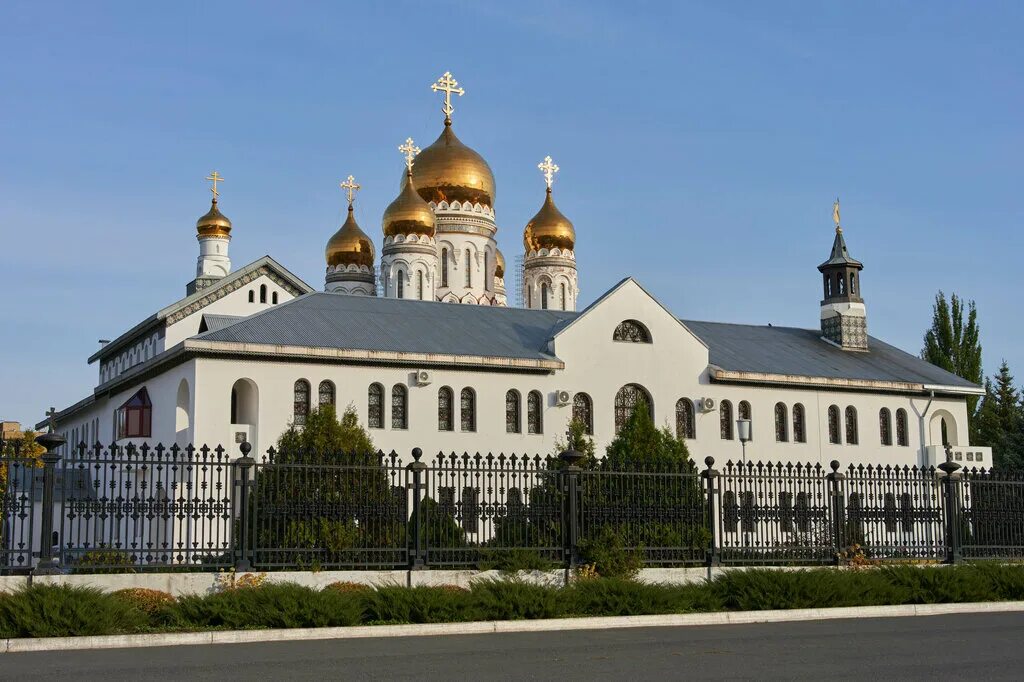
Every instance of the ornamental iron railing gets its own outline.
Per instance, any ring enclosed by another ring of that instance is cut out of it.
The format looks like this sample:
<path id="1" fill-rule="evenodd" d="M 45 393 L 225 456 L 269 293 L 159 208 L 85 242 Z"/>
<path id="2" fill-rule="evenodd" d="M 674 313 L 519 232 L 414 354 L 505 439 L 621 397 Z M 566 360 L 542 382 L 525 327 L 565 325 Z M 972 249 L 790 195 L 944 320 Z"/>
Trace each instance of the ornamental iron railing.
<path id="1" fill-rule="evenodd" d="M 22 457 L 10 448 L 0 451 L 0 573 L 256 570 L 386 569 L 465 567 L 488 568 L 567 568 L 616 556 L 642 566 L 749 565 L 823 565 L 855 561 L 957 562 L 963 560 L 1024 560 L 1024 474 L 962 468 L 950 460 L 937 468 L 801 464 L 726 462 L 719 471 L 709 456 L 701 469 L 691 461 L 650 463 L 588 459 L 571 450 L 558 457 L 441 453 L 426 459 L 417 448 L 406 462 L 398 454 L 270 450 L 257 461 L 244 442 L 236 454 L 220 447 L 76 446 L 65 458 L 57 454 L 63 440 L 46 433 L 39 437 L 47 452 L 37 458 Z"/>

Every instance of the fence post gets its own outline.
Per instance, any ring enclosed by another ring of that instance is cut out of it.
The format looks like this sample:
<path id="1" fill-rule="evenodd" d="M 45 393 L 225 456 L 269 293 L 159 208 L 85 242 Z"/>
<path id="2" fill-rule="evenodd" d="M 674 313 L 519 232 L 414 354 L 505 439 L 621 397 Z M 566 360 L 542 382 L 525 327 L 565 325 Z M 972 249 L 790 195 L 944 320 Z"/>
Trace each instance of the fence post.
<path id="1" fill-rule="evenodd" d="M 715 497 L 716 493 L 716 482 L 719 476 L 719 472 L 713 468 L 715 461 L 713 457 L 707 456 L 704 461 L 706 468 L 700 475 L 705 480 L 706 510 L 706 523 L 709 534 L 708 545 L 706 551 L 706 563 L 708 567 L 719 566 L 718 551 L 716 513 Z"/>
<path id="2" fill-rule="evenodd" d="M 239 526 L 240 530 L 239 553 L 235 567 L 237 572 L 249 572 L 252 568 L 249 544 L 250 531 L 249 526 L 250 519 L 249 498 L 250 477 L 256 460 L 250 456 L 251 445 L 247 440 L 240 445 L 242 456 L 232 464 L 235 474 L 234 479 L 240 486 L 240 517 Z"/>
<path id="3" fill-rule="evenodd" d="M 33 571 L 33 575 L 51 575 L 60 573 L 60 569 L 53 557 L 52 544 L 54 505 L 55 469 L 61 457 L 56 450 L 66 442 L 65 438 L 54 432 L 51 412 L 51 422 L 47 431 L 36 438 L 36 442 L 46 448 L 46 452 L 40 457 L 44 465 L 43 478 L 43 494 L 41 506 L 42 517 L 41 522 L 39 561 L 36 567 Z"/>
<path id="4" fill-rule="evenodd" d="M 409 485 L 412 491 L 412 528 L 410 541 L 411 545 L 409 556 L 409 569 L 423 569 L 425 565 L 424 553 L 422 545 L 422 523 L 421 492 L 424 487 L 422 480 L 423 472 L 428 468 L 426 463 L 420 461 L 422 454 L 421 448 L 416 447 L 412 451 L 413 462 L 409 463 L 406 468 L 411 473 L 412 481 Z"/>
<path id="5" fill-rule="evenodd" d="M 839 472 L 840 464 L 838 460 L 833 460 L 829 463 L 832 470 L 826 477 L 829 483 L 829 496 L 831 520 L 833 528 L 832 539 L 834 546 L 834 562 L 838 564 L 842 553 L 846 548 L 845 498 L 842 483 L 847 476 Z"/>
<path id="6" fill-rule="evenodd" d="M 955 472 L 961 468 L 960 464 L 953 461 L 951 447 L 946 445 L 946 460 L 937 467 L 946 474 L 942 480 L 943 502 L 945 515 L 946 563 L 961 563 L 962 559 L 960 545 L 960 502 L 956 487 L 959 477 L 954 477 Z"/>
<path id="7" fill-rule="evenodd" d="M 563 544 L 567 569 L 573 569 L 578 563 L 579 522 L 578 499 L 578 488 L 581 469 L 578 464 L 585 456 L 576 450 L 570 436 L 569 448 L 558 455 L 564 466 L 560 475 L 562 482 L 561 488 L 563 495 Z"/>

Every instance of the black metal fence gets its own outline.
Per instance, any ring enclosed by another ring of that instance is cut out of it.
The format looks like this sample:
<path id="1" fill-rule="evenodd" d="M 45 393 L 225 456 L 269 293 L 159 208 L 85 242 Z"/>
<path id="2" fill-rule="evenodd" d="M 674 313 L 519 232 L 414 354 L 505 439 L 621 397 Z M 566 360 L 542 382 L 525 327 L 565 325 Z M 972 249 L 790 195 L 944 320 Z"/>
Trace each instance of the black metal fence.
<path id="1" fill-rule="evenodd" d="M 569 567 L 615 551 L 647 566 L 746 565 L 826 565 L 846 560 L 954 562 L 966 559 L 1024 560 L 1024 475 L 963 468 L 951 461 L 937 468 L 831 465 L 728 462 L 718 471 L 709 457 L 702 469 L 689 462 L 666 468 L 601 462 L 581 468 L 579 453 L 568 452 L 559 457 L 445 454 L 423 459 L 418 449 L 407 462 L 394 453 L 277 452 L 272 449 L 257 461 L 243 443 L 238 454 L 216 448 L 78 445 L 66 458 L 55 454 L 61 439 L 48 433 L 40 438 L 49 451 L 37 460 L 9 454 L 0 459 L 0 572 L 257 570 L 394 569 L 425 567 Z"/>

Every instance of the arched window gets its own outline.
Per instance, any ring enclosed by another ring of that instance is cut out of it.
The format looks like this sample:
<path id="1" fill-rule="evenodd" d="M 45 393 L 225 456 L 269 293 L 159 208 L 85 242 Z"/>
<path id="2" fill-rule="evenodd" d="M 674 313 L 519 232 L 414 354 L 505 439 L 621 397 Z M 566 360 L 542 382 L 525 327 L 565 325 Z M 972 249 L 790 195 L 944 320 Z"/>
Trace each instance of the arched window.
<path id="1" fill-rule="evenodd" d="M 845 295 L 846 291 L 845 278 L 841 273 L 837 275 L 838 281 L 838 294 L 841 296 Z"/>
<path id="2" fill-rule="evenodd" d="M 440 388 L 438 392 L 438 429 L 441 431 L 454 431 L 453 409 L 454 395 L 453 390 L 449 387 L 445 386 Z"/>
<path id="3" fill-rule="evenodd" d="M 424 294 L 424 275 L 422 271 L 417 271 L 417 296 L 418 300 L 423 300 Z"/>
<path id="4" fill-rule="evenodd" d="M 651 398 L 646 389 L 637 384 L 628 384 L 620 388 L 615 397 L 614 410 L 615 431 L 616 435 L 632 416 L 637 406 L 642 403 L 646 405 L 649 417 L 653 420 L 653 407 Z"/>
<path id="5" fill-rule="evenodd" d="M 793 406 L 793 440 L 797 443 L 806 443 L 806 423 L 805 410 L 802 404 L 798 403 Z"/>
<path id="6" fill-rule="evenodd" d="M 265 284 L 260 286 L 260 303 L 267 303 L 267 288 Z"/>
<path id="7" fill-rule="evenodd" d="M 560 302 L 561 310 L 565 311 L 567 308 L 566 285 L 564 282 L 560 284 Z"/>
<path id="8" fill-rule="evenodd" d="M 271 293 L 271 303 L 275 305 L 278 303 L 278 294 L 276 291 Z"/>
<path id="9" fill-rule="evenodd" d="M 532 391 L 528 394 L 527 401 L 527 416 L 528 428 L 527 430 L 529 434 L 543 434 L 542 397 L 538 391 Z"/>
<path id="10" fill-rule="evenodd" d="M 652 341 L 650 333 L 644 325 L 635 320 L 626 320 L 619 323 L 613 334 L 613 341 L 637 343 L 651 343 Z"/>
<path id="11" fill-rule="evenodd" d="M 887 408 L 882 408 L 879 413 L 880 444 L 884 446 L 890 446 L 893 444 L 892 437 L 891 411 Z"/>
<path id="12" fill-rule="evenodd" d="M 780 402 L 775 405 L 775 433 L 777 442 L 788 442 L 788 417 L 786 405 Z"/>
<path id="13" fill-rule="evenodd" d="M 731 402 L 727 400 L 722 400 L 719 408 L 720 416 L 720 438 L 724 440 L 733 440 L 734 436 L 733 425 L 733 412 Z"/>
<path id="14" fill-rule="evenodd" d="M 549 300 L 549 288 L 547 282 L 541 282 L 541 308 L 547 311 Z"/>
<path id="15" fill-rule="evenodd" d="M 472 287 L 472 254 L 470 249 L 466 249 L 465 254 L 465 286 L 468 288 Z"/>
<path id="16" fill-rule="evenodd" d="M 382 385 L 378 383 L 374 383 L 369 386 L 368 393 L 368 424 L 369 428 L 384 428 L 384 423 L 383 405 L 384 401 L 384 389 Z"/>
<path id="17" fill-rule="evenodd" d="M 407 417 L 408 395 L 406 386 L 399 384 L 395 384 L 392 389 L 391 400 L 391 420 L 393 429 L 408 429 L 408 424 Z"/>
<path id="18" fill-rule="evenodd" d="M 588 394 L 581 392 L 576 392 L 573 398 L 573 420 L 577 421 L 583 424 L 585 434 L 589 435 L 593 435 L 593 411 L 592 400 Z"/>
<path id="19" fill-rule="evenodd" d="M 848 406 L 845 411 L 846 429 L 846 440 L 847 444 L 854 445 L 858 445 L 858 429 L 856 409 L 852 406 Z"/>
<path id="20" fill-rule="evenodd" d="M 294 387 L 293 415 L 294 424 L 298 426 L 304 425 L 310 409 L 310 398 L 311 388 L 309 382 L 304 379 L 300 379 L 295 382 Z"/>
<path id="21" fill-rule="evenodd" d="M 532 308 L 532 288 L 528 286 L 526 288 L 527 304 L 527 308 Z"/>
<path id="22" fill-rule="evenodd" d="M 449 258 L 448 249 L 443 247 L 441 254 L 441 287 L 448 287 Z"/>
<path id="23" fill-rule="evenodd" d="M 831 297 L 831 279 L 829 275 L 825 273 L 824 278 L 824 298 L 827 299 Z"/>
<path id="24" fill-rule="evenodd" d="M 402 299 L 404 298 L 404 274 L 402 271 L 398 271 L 396 275 L 397 279 L 396 286 L 396 292 L 397 298 Z"/>
<path id="25" fill-rule="evenodd" d="M 483 268 L 484 290 L 489 291 L 491 290 L 493 281 L 493 276 L 490 275 L 489 268 L 489 255 L 485 250 L 483 263 L 484 267 Z"/>
<path id="26" fill-rule="evenodd" d="M 255 301 L 255 294 L 254 290 L 249 290 L 248 295 L 248 302 L 250 303 L 254 303 Z"/>
<path id="27" fill-rule="evenodd" d="M 749 402 L 745 401 L 741 401 L 738 405 L 737 414 L 737 419 L 745 419 L 751 421 L 750 434 L 750 440 L 753 440 L 753 433 L 754 433 L 751 414 L 751 407 Z"/>
<path id="28" fill-rule="evenodd" d="M 695 439 L 695 412 L 693 402 L 689 399 L 684 397 L 679 399 L 676 404 L 676 434 L 678 439 Z"/>
<path id="29" fill-rule="evenodd" d="M 335 406 L 336 402 L 336 395 L 335 386 L 332 381 L 324 380 L 318 385 L 318 403 L 321 407 L 325 405 Z"/>
<path id="30" fill-rule="evenodd" d="M 476 430 L 476 409 L 475 392 L 469 387 L 462 389 L 460 397 L 460 418 L 461 431 L 466 432 L 472 432 Z"/>
<path id="31" fill-rule="evenodd" d="M 521 397 L 518 391 L 511 389 L 506 394 L 505 408 L 506 414 L 506 433 L 521 433 Z"/>
<path id="32" fill-rule="evenodd" d="M 905 410 L 901 408 L 896 411 L 896 426 L 897 444 L 904 447 L 909 445 L 908 431 L 907 414 Z"/>
<path id="33" fill-rule="evenodd" d="M 829 442 L 832 444 L 841 444 L 840 427 L 840 412 L 838 406 L 833 405 L 828 408 L 828 422 Z"/>
<path id="34" fill-rule="evenodd" d="M 849 290 L 851 295 L 856 295 L 856 287 L 855 274 L 851 272 L 849 276 Z"/>

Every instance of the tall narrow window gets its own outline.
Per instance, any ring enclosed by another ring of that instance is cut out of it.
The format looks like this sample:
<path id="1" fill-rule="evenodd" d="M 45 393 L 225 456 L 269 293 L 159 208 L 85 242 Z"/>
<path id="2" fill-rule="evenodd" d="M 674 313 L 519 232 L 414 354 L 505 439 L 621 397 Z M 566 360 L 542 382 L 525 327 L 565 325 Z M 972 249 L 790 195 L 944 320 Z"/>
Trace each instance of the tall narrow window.
<path id="1" fill-rule="evenodd" d="M 528 394 L 527 401 L 527 416 L 528 428 L 527 430 L 529 434 L 539 434 L 543 433 L 542 400 L 541 394 L 537 391 L 532 391 Z"/>
<path id="2" fill-rule="evenodd" d="M 897 444 L 904 447 L 909 445 L 907 413 L 904 409 L 901 408 L 896 411 L 896 422 Z"/>
<path id="3" fill-rule="evenodd" d="M 566 285 L 564 282 L 560 284 L 560 306 L 563 311 L 567 310 Z"/>
<path id="4" fill-rule="evenodd" d="M 318 403 L 321 407 L 327 405 L 334 406 L 336 398 L 335 386 L 331 381 L 325 380 L 320 383 L 318 389 Z"/>
<path id="5" fill-rule="evenodd" d="M 275 305 L 278 303 L 278 293 L 276 292 L 272 292 L 271 297 L 271 303 Z"/>
<path id="6" fill-rule="evenodd" d="M 527 308 L 532 308 L 532 287 L 527 286 L 526 288 L 527 304 Z"/>
<path id="7" fill-rule="evenodd" d="M 848 406 L 845 411 L 846 429 L 846 440 L 847 444 L 854 445 L 858 445 L 858 426 L 856 409 L 852 406 Z"/>
<path id="8" fill-rule="evenodd" d="M 465 286 L 468 288 L 472 287 L 472 254 L 470 249 L 466 249 L 465 254 Z"/>
<path id="9" fill-rule="evenodd" d="M 695 439 L 695 412 L 693 402 L 689 399 L 684 397 L 679 399 L 676 404 L 676 434 L 678 439 Z"/>
<path id="10" fill-rule="evenodd" d="M 645 388 L 637 384 L 627 384 L 619 389 L 615 397 L 614 412 L 615 431 L 617 435 L 632 416 L 638 405 L 643 404 L 647 407 L 648 416 L 653 420 L 653 407 L 650 395 Z"/>
<path id="11" fill-rule="evenodd" d="M 573 398 L 573 420 L 579 422 L 583 425 L 585 434 L 589 435 L 593 435 L 593 411 L 592 400 L 588 394 L 581 392 L 576 392 Z"/>
<path id="12" fill-rule="evenodd" d="M 462 432 L 472 432 L 476 430 L 476 409 L 475 392 L 469 387 L 462 389 L 460 397 L 460 423 Z"/>
<path id="13" fill-rule="evenodd" d="M 946 419 L 944 417 L 940 419 L 940 425 L 941 441 L 943 446 L 949 445 L 948 427 Z"/>
<path id="14" fill-rule="evenodd" d="M 384 400 L 384 390 L 382 385 L 378 383 L 374 383 L 369 386 L 368 393 L 368 406 L 367 419 L 369 428 L 384 428 L 383 404 Z"/>
<path id="15" fill-rule="evenodd" d="M 646 327 L 636 320 L 625 320 L 620 323 L 613 332 L 613 341 L 637 343 L 651 343 L 652 341 L 650 334 Z"/>
<path id="16" fill-rule="evenodd" d="M 493 278 L 490 274 L 489 269 L 489 255 L 485 250 L 483 261 L 483 271 L 484 287 L 485 291 L 490 291 L 492 287 Z"/>
<path id="17" fill-rule="evenodd" d="M 506 433 L 521 433 L 521 397 L 518 391 L 511 389 L 506 394 L 505 406 L 506 416 Z"/>
<path id="18" fill-rule="evenodd" d="M 882 408 L 879 413 L 879 420 L 880 442 L 882 446 L 892 446 L 892 432 L 891 413 L 888 408 Z"/>
<path id="19" fill-rule="evenodd" d="M 549 289 L 547 282 L 542 282 L 541 287 L 541 305 L 542 309 L 546 310 L 548 309 Z"/>
<path id="20" fill-rule="evenodd" d="M 793 440 L 797 443 L 806 443 L 806 422 L 805 409 L 802 404 L 798 403 L 793 406 Z"/>
<path id="21" fill-rule="evenodd" d="M 401 270 L 396 273 L 396 286 L 397 298 L 402 299 L 404 298 L 404 274 Z"/>
<path id="22" fill-rule="evenodd" d="M 733 440 L 734 436 L 733 425 L 733 412 L 731 402 L 727 400 L 722 400 L 719 408 L 720 416 L 720 438 L 724 440 Z"/>
<path id="23" fill-rule="evenodd" d="M 393 429 L 408 429 L 407 415 L 408 397 L 407 387 L 401 384 L 395 384 L 392 389 L 391 400 L 391 420 Z"/>
<path id="24" fill-rule="evenodd" d="M 777 442 L 788 442 L 788 418 L 787 409 L 784 403 L 780 402 L 775 405 L 775 432 Z"/>
<path id="25" fill-rule="evenodd" d="M 294 424 L 298 426 L 304 425 L 309 412 L 311 388 L 309 382 L 304 379 L 295 381 L 294 388 L 293 415 Z"/>
<path id="26" fill-rule="evenodd" d="M 424 275 L 422 271 L 417 271 L 417 296 L 418 300 L 423 300 L 424 294 L 423 281 Z"/>
<path id="27" fill-rule="evenodd" d="M 250 303 L 254 303 L 255 301 L 255 293 L 253 290 L 249 290 L 248 295 L 248 302 Z"/>
<path id="28" fill-rule="evenodd" d="M 828 408 L 828 422 L 829 442 L 832 444 L 841 444 L 840 425 L 840 412 L 838 406 L 833 405 Z"/>
<path id="29" fill-rule="evenodd" d="M 260 303 L 267 303 L 267 288 L 265 284 L 260 286 Z"/>
<path id="30" fill-rule="evenodd" d="M 751 421 L 750 434 L 750 439 L 753 440 L 753 435 L 754 431 L 752 422 L 750 402 L 742 401 L 738 405 L 738 419 L 745 419 Z"/>
<path id="31" fill-rule="evenodd" d="M 450 387 L 445 386 L 440 388 L 438 392 L 438 429 L 441 431 L 454 431 L 453 410 L 454 395 L 453 391 Z"/>
<path id="32" fill-rule="evenodd" d="M 443 248 L 441 254 L 441 287 L 448 287 L 449 263 L 449 256 L 447 248 Z"/>

